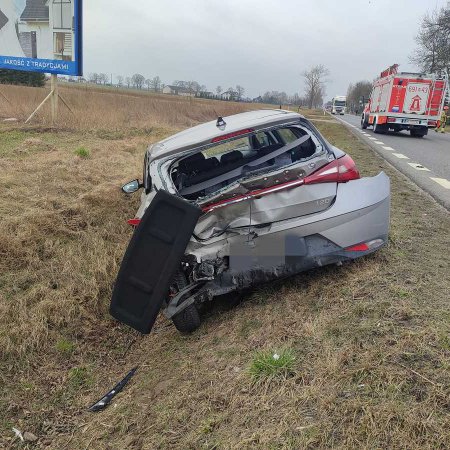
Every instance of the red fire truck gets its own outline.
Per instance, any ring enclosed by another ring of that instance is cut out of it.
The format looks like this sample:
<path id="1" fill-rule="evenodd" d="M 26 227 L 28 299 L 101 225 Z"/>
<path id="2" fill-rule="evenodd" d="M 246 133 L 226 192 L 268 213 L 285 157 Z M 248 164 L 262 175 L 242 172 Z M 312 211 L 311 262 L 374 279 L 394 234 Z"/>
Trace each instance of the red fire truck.
<path id="1" fill-rule="evenodd" d="M 426 136 L 429 127 L 435 127 L 439 120 L 444 104 L 445 95 L 447 87 L 447 76 L 398 72 L 398 65 L 396 64 L 382 72 L 380 77 L 375 80 L 370 98 L 362 114 L 361 121 L 361 126 L 364 130 L 369 126 L 373 126 L 374 133 L 384 133 L 390 130 L 397 132 L 404 130 L 410 130 L 411 136 L 420 137 Z"/>

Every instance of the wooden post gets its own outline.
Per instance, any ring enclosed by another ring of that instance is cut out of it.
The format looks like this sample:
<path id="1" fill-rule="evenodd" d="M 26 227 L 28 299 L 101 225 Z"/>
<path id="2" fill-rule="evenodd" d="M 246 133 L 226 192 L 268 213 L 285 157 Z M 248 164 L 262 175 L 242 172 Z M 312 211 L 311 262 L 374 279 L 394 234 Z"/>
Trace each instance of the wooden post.
<path id="1" fill-rule="evenodd" d="M 44 105 L 49 99 L 51 99 L 53 92 L 51 91 L 47 96 L 35 110 L 25 122 L 25 124 L 29 123 L 31 120 Z"/>
<path id="2" fill-rule="evenodd" d="M 30 116 L 25 122 L 25 124 L 29 123 L 31 120 L 37 113 L 45 104 L 46 102 L 50 100 L 51 106 L 51 117 L 52 121 L 51 122 L 52 126 L 54 126 L 58 116 L 59 99 L 65 105 L 72 114 L 74 113 L 65 100 L 60 96 L 58 88 L 57 75 L 51 74 L 51 91 Z"/>
<path id="3" fill-rule="evenodd" d="M 52 121 L 52 125 L 53 127 L 57 119 L 58 113 L 58 99 L 59 101 L 58 84 L 57 75 L 55 74 L 51 74 L 51 94 L 52 92 L 51 101 L 51 107 Z"/>
<path id="4" fill-rule="evenodd" d="M 11 101 L 4 95 L 2 91 L 0 91 L 0 96 L 1 96 L 5 99 L 8 104 L 12 105 Z"/>

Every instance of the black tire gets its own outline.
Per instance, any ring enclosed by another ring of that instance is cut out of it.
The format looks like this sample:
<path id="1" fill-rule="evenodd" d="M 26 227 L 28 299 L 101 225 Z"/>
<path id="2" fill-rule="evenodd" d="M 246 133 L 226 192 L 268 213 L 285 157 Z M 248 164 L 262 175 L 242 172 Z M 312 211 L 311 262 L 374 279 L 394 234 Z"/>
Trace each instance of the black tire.
<path id="1" fill-rule="evenodd" d="M 423 138 L 425 134 L 426 133 L 423 133 L 419 131 L 414 130 L 410 130 L 410 134 L 412 137 Z"/>
<path id="2" fill-rule="evenodd" d="M 200 327 L 201 321 L 199 313 L 195 305 L 192 304 L 171 318 L 177 330 L 182 333 L 190 333 L 194 331 Z M 187 286 L 187 281 L 183 271 L 179 271 L 175 274 L 173 284 L 175 289 L 178 291 L 182 289 Z"/>
<path id="3" fill-rule="evenodd" d="M 182 333 L 190 333 L 194 331 L 200 327 L 201 321 L 199 313 L 195 305 L 191 304 L 179 313 L 172 317 L 172 320 L 177 330 Z"/>
<path id="4" fill-rule="evenodd" d="M 361 118 L 361 128 L 363 129 L 367 129 L 368 125 L 368 123 L 365 119 L 365 115 L 363 114 Z"/>
<path id="5" fill-rule="evenodd" d="M 373 128 L 374 133 L 379 134 L 384 134 L 386 130 L 384 126 L 380 125 L 377 124 L 376 119 L 374 117 Z"/>

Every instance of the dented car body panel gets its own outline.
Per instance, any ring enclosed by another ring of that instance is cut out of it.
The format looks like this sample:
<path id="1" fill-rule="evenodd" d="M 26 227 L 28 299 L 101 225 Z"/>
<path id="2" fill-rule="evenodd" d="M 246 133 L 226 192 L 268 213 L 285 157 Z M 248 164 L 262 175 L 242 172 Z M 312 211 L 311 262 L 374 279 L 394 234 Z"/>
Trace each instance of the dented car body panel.
<path id="1" fill-rule="evenodd" d="M 369 254 L 385 245 L 389 230 L 390 202 L 390 181 L 383 172 L 374 177 L 361 178 L 353 161 L 345 152 L 329 144 L 308 120 L 295 113 L 277 110 L 261 110 L 228 117 L 184 131 L 149 147 L 145 159 L 142 197 L 136 220 L 142 218 L 158 191 L 162 190 L 198 207 L 202 210 L 179 264 L 178 280 L 162 302 L 163 313 L 174 320 L 187 310 L 228 292 L 245 290 L 261 283 L 296 274 L 312 268 L 354 259 Z"/>

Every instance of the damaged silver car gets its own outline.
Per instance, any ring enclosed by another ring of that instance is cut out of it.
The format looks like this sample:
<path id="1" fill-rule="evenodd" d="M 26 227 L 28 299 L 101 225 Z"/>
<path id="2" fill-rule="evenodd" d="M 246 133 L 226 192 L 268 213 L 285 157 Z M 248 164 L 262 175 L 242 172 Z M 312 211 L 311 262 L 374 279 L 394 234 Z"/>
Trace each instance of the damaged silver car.
<path id="1" fill-rule="evenodd" d="M 199 308 L 203 303 L 233 291 L 243 291 L 256 285 L 329 264 L 336 264 L 370 254 L 385 245 L 388 239 L 390 207 L 390 181 L 383 172 L 374 177 L 362 178 L 350 156 L 328 143 L 313 125 L 301 115 L 284 110 L 259 110 L 223 118 L 188 129 L 149 147 L 145 155 L 143 181 L 134 180 L 123 187 L 123 191 L 129 194 L 142 188 L 141 206 L 129 223 L 136 227 L 119 272 L 111 303 L 111 315 L 143 333 L 149 333 L 160 310 L 173 321 L 179 332 L 194 331 L 200 324 Z"/>

